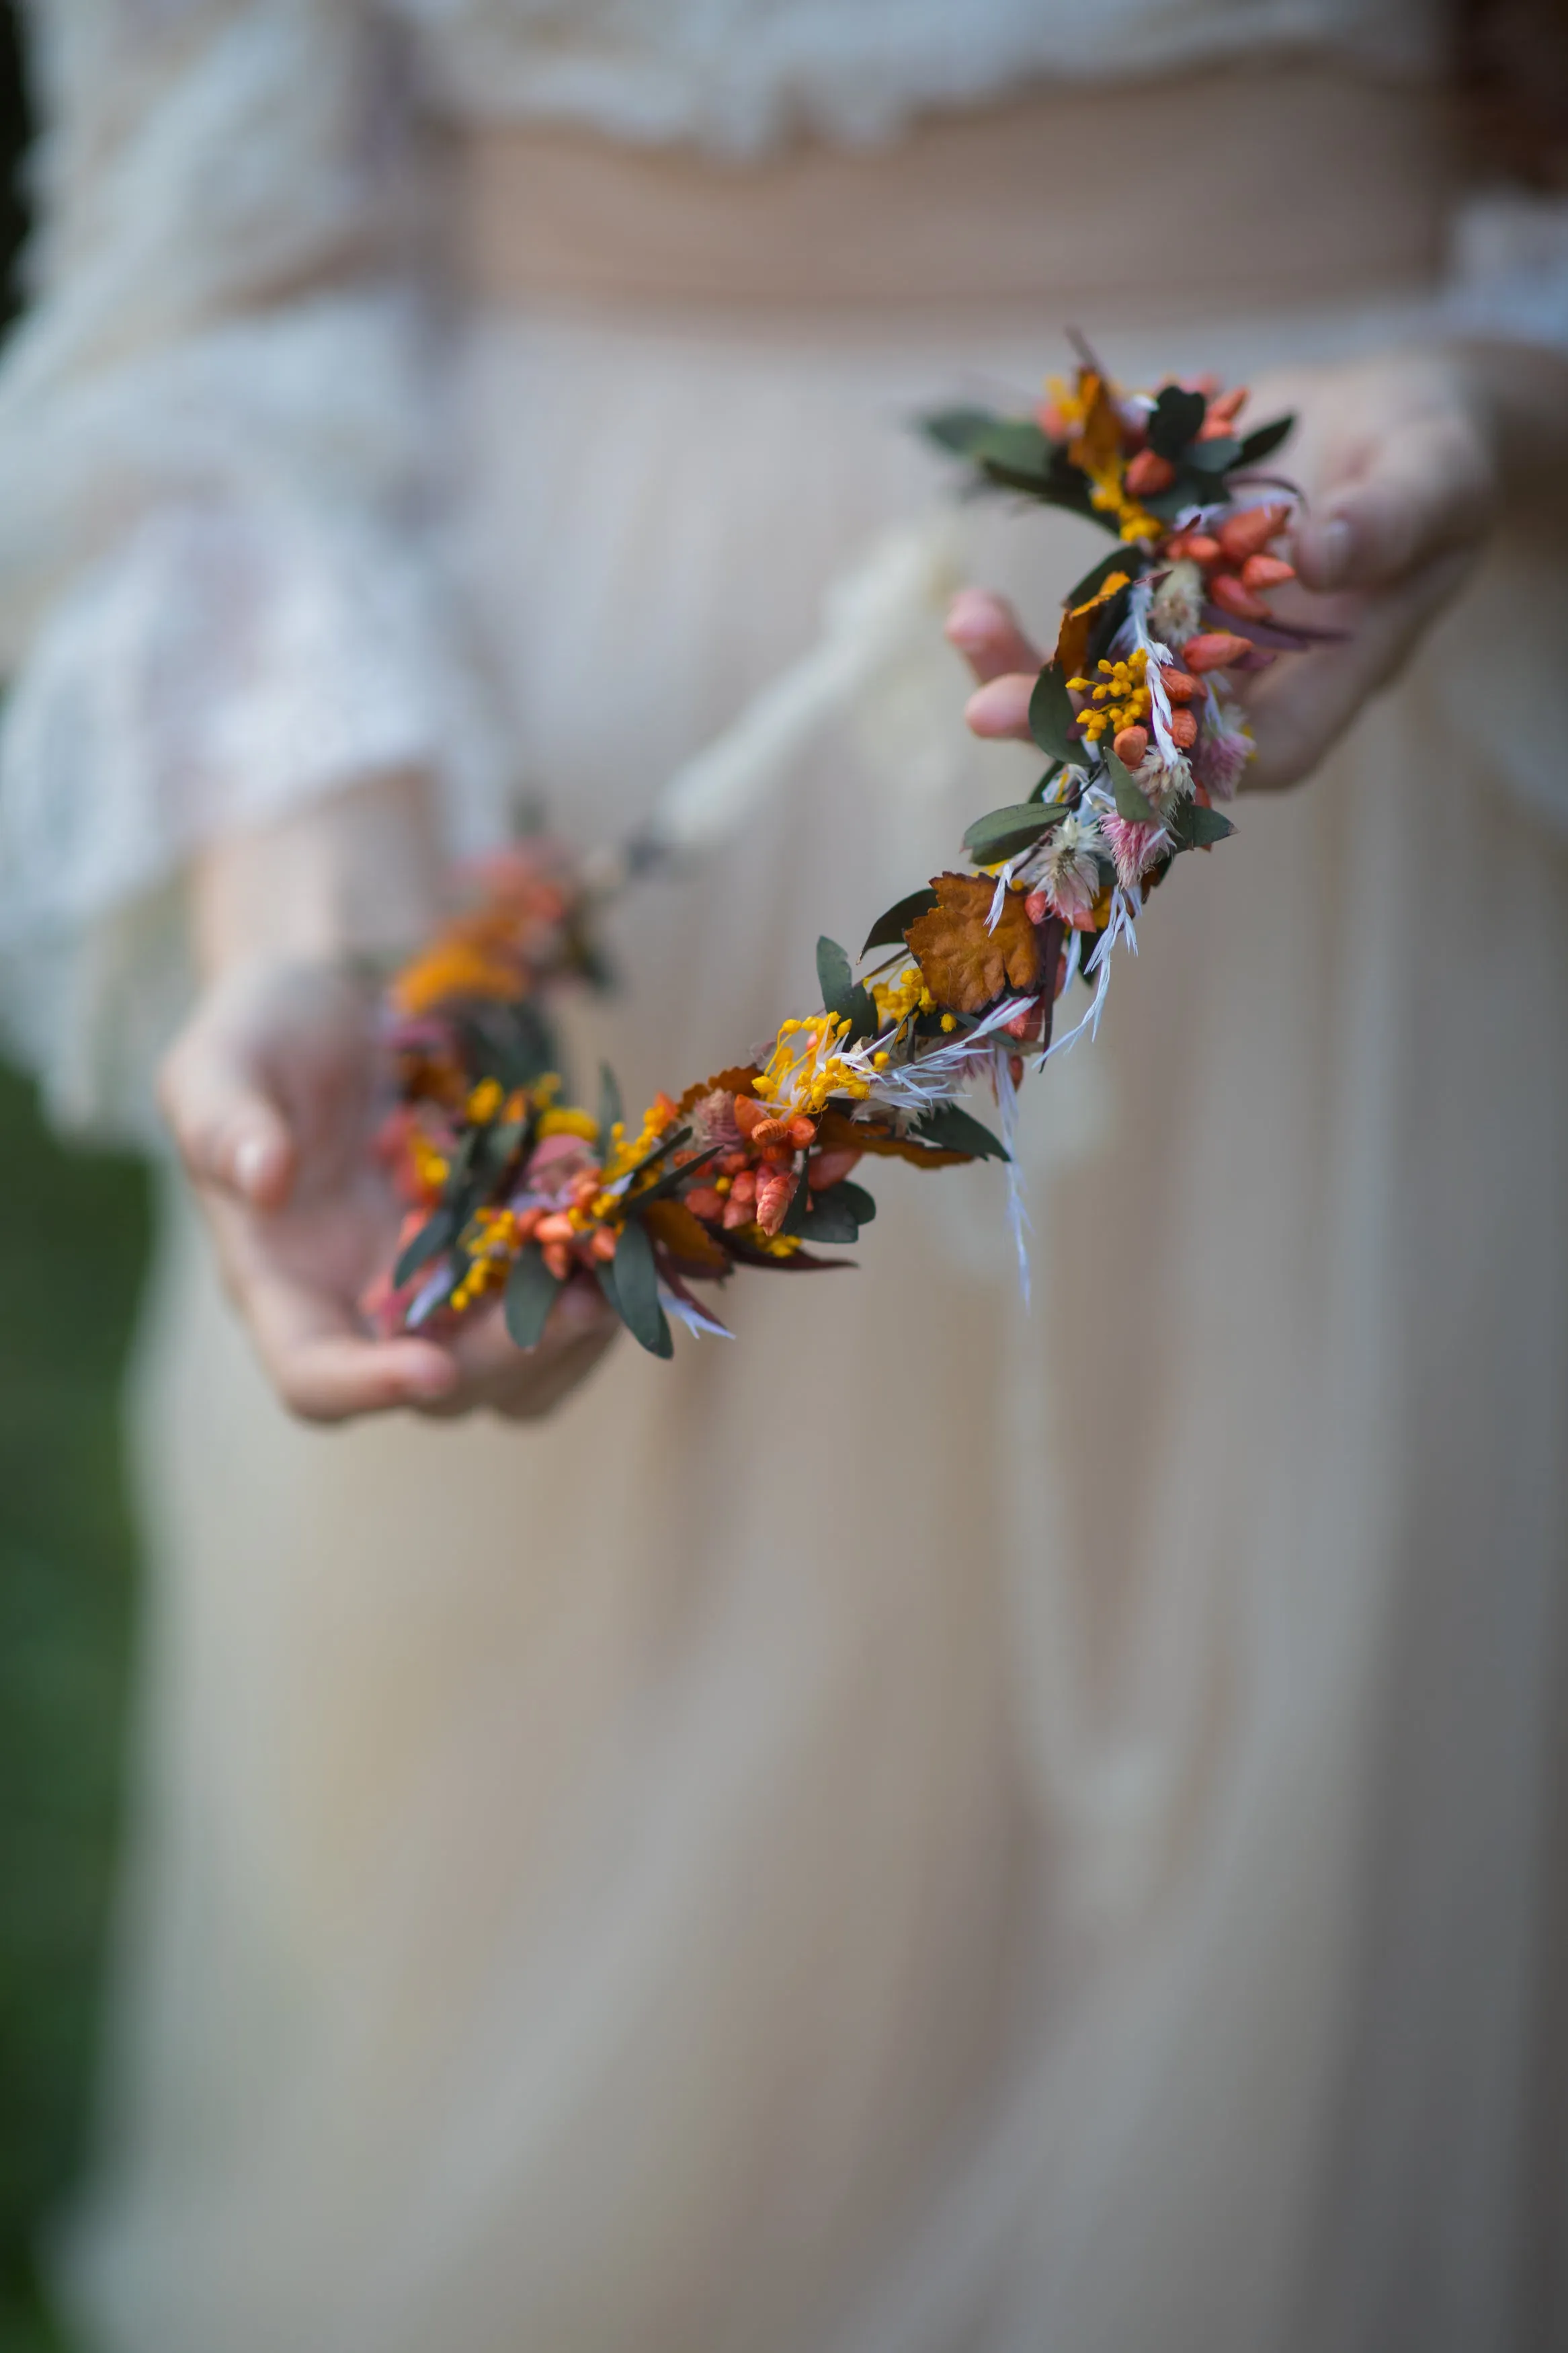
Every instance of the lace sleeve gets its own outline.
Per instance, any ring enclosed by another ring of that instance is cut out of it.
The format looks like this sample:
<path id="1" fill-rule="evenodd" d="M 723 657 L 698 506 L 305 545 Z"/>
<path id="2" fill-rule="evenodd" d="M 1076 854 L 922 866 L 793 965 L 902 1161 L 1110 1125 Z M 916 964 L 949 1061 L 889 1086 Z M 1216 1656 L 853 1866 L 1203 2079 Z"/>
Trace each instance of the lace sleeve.
<path id="1" fill-rule="evenodd" d="M 42 0 L 31 28 L 44 130 L 35 170 L 41 225 L 32 259 L 34 304 L 0 371 L 0 659 L 12 681 L 0 735 L 0 1013 L 65 1120 L 120 1125 L 143 1098 L 148 1060 L 184 990 L 179 873 L 194 847 L 374 773 L 419 762 L 438 776 L 454 849 L 486 831 L 497 794 L 482 704 L 426 533 L 433 419 L 424 381 L 420 281 L 426 171 L 399 45 L 388 25 L 353 0 Z"/>

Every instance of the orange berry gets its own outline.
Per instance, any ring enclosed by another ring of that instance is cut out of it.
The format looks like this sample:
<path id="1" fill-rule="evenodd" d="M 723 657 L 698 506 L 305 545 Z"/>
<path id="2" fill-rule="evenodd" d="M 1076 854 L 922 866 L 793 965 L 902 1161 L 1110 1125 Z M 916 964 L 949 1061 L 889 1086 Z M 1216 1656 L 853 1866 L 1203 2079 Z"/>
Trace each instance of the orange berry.
<path id="1" fill-rule="evenodd" d="M 1124 478 L 1126 490 L 1135 497 L 1144 498 L 1157 494 L 1170 487 L 1175 479 L 1175 470 L 1172 463 L 1154 450 L 1145 448 L 1138 452 L 1128 464 Z"/>
<path id="2" fill-rule="evenodd" d="M 795 1117 L 788 1124 L 788 1137 L 791 1144 L 798 1149 L 805 1149 L 816 1140 L 816 1124 L 808 1117 L 803 1114 Z"/>
<path id="3" fill-rule="evenodd" d="M 1196 533 L 1186 535 L 1184 553 L 1191 560 L 1203 566 L 1208 566 L 1220 560 L 1222 551 L 1219 541 L 1208 533 Z"/>
<path id="4" fill-rule="evenodd" d="M 1240 576 L 1245 586 L 1252 591 L 1264 591 L 1280 586 L 1296 576 L 1295 566 L 1284 559 L 1265 554 L 1256 554 L 1247 557 L 1242 567 Z"/>
<path id="5" fill-rule="evenodd" d="M 533 1239 L 547 1247 L 558 1243 L 569 1244 L 574 1238 L 575 1231 L 566 1212 L 557 1211 L 542 1215 L 533 1230 Z"/>
<path id="6" fill-rule="evenodd" d="M 543 1260 L 550 1273 L 559 1282 L 564 1282 L 572 1272 L 574 1261 L 571 1249 L 564 1241 L 552 1240 L 544 1244 L 542 1251 Z"/>
<path id="7" fill-rule="evenodd" d="M 1183 663 L 1190 672 L 1199 675 L 1234 664 L 1249 651 L 1249 641 L 1233 633 L 1223 630 L 1201 633 L 1187 640 L 1182 650 Z"/>
<path id="8" fill-rule="evenodd" d="M 1239 577 L 1230 573 L 1216 573 L 1209 578 L 1208 592 L 1211 599 L 1224 610 L 1237 617 L 1256 620 L 1267 619 L 1268 608 L 1243 585 Z"/>
<path id="9" fill-rule="evenodd" d="M 1137 770 L 1147 752 L 1149 740 L 1147 729 L 1135 723 L 1119 731 L 1114 739 L 1113 746 L 1117 758 L 1128 768 Z"/>

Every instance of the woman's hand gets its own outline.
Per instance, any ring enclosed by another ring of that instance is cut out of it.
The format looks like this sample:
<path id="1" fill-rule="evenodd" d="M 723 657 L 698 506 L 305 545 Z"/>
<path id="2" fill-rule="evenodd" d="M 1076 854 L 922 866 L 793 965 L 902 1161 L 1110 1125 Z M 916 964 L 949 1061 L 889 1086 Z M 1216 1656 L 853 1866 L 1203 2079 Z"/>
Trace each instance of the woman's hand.
<path id="1" fill-rule="evenodd" d="M 1462 583 L 1483 545 L 1496 511 L 1505 459 L 1507 406 L 1521 379 L 1540 368 L 1539 405 L 1544 415 L 1565 371 L 1549 355 L 1406 354 L 1268 382 L 1258 388 L 1250 408 L 1260 418 L 1294 408 L 1300 427 L 1278 462 L 1308 494 L 1294 536 L 1299 582 L 1273 598 L 1280 617 L 1345 630 L 1344 641 L 1283 657 L 1268 670 L 1237 681 L 1258 749 L 1244 777 L 1244 789 L 1281 789 L 1309 776 L 1368 700 L 1395 677 L 1424 631 Z M 971 589 L 954 600 L 948 634 L 981 682 L 968 707 L 969 724 L 979 736 L 1027 739 L 1027 702 L 1040 659 L 1001 599 Z"/>
<path id="2" fill-rule="evenodd" d="M 374 1058 L 372 991 L 338 966 L 291 964 L 248 967 L 227 975 L 210 988 L 163 1067 L 161 1102 L 214 1238 L 224 1279 L 283 1402 L 303 1418 L 328 1422 L 400 1407 L 449 1416 L 480 1405 L 517 1419 L 543 1415 L 583 1380 L 614 1337 L 616 1320 L 597 1292 L 574 1285 L 561 1296 L 541 1345 L 524 1356 L 510 1342 L 500 1314 L 487 1311 L 454 1339 L 369 1336 L 355 1302 L 395 1250 L 400 1211 L 370 1149 Z"/>

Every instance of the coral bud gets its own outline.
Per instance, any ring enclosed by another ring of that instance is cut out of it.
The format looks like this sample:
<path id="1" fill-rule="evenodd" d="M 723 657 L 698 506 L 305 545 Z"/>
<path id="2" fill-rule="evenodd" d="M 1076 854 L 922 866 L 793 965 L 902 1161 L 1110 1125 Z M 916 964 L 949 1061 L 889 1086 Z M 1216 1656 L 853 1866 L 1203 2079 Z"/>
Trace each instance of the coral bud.
<path id="1" fill-rule="evenodd" d="M 533 1230 L 533 1239 L 546 1246 L 557 1243 L 569 1244 L 574 1238 L 574 1229 L 566 1212 L 557 1211 L 542 1216 Z"/>
<path id="2" fill-rule="evenodd" d="M 1249 650 L 1248 641 L 1231 632 L 1214 631 L 1202 633 L 1187 640 L 1182 650 L 1183 661 L 1188 671 L 1199 675 L 1228 666 L 1242 659 Z"/>
<path id="3" fill-rule="evenodd" d="M 1136 770 L 1147 753 L 1149 740 L 1147 729 L 1135 724 L 1121 728 L 1115 736 L 1113 746 L 1117 757 L 1128 768 Z"/>
<path id="4" fill-rule="evenodd" d="M 1192 701 L 1201 691 L 1198 680 L 1173 666 L 1166 666 L 1161 671 L 1161 680 L 1169 702 L 1173 704 L 1182 704 Z"/>
<path id="5" fill-rule="evenodd" d="M 756 1170 L 751 1167 L 745 1167 L 736 1174 L 733 1179 L 730 1198 L 732 1202 L 751 1203 L 755 1198 L 758 1186 L 758 1175 Z"/>
<path id="6" fill-rule="evenodd" d="M 1198 730 L 1196 715 L 1188 708 L 1177 708 L 1173 710 L 1169 724 L 1169 731 L 1173 741 L 1178 749 L 1184 752 L 1191 749 L 1196 739 Z"/>
<path id="7" fill-rule="evenodd" d="M 768 1235 L 777 1235 L 795 1191 L 795 1177 L 788 1170 L 778 1170 L 764 1176 L 758 1188 L 755 1220 Z"/>
<path id="8" fill-rule="evenodd" d="M 588 1245 L 591 1257 L 602 1262 L 607 1262 L 613 1260 L 616 1250 L 618 1237 L 614 1229 L 602 1227 L 594 1231 Z"/>
<path id="9" fill-rule="evenodd" d="M 1230 517 L 1219 526 L 1217 537 L 1225 556 L 1234 565 L 1241 565 L 1249 555 L 1261 552 L 1270 539 L 1278 535 L 1287 517 L 1288 510 L 1278 503 L 1246 510 Z"/>
<path id="10" fill-rule="evenodd" d="M 726 1199 L 712 1186 L 696 1187 L 683 1196 L 687 1207 L 699 1218 L 709 1222 L 716 1222 L 722 1218 Z"/>
<path id="11" fill-rule="evenodd" d="M 790 1123 L 769 1116 L 755 1122 L 751 1130 L 751 1141 L 754 1146 L 764 1149 L 775 1146 L 787 1138 Z"/>
<path id="12" fill-rule="evenodd" d="M 514 1236 L 521 1246 L 535 1237 L 537 1229 L 546 1213 L 539 1206 L 531 1206 L 514 1214 Z"/>
<path id="13" fill-rule="evenodd" d="M 727 1231 L 751 1224 L 753 1217 L 753 1203 L 749 1196 L 742 1201 L 732 1195 L 724 1206 L 721 1223 Z"/>
<path id="14" fill-rule="evenodd" d="M 1043 1018 L 1041 1005 L 1037 1000 L 1023 1008 L 1003 1027 L 1005 1033 L 1022 1042 L 1038 1039 L 1042 1033 Z"/>
<path id="15" fill-rule="evenodd" d="M 806 1172 L 808 1187 L 813 1192 L 826 1190 L 850 1174 L 863 1155 L 858 1149 L 837 1148 L 817 1154 L 808 1164 Z"/>
<path id="16" fill-rule="evenodd" d="M 1124 477 L 1126 490 L 1135 497 L 1143 498 L 1155 495 L 1170 487 L 1175 479 L 1175 470 L 1171 461 L 1146 447 L 1130 460 Z"/>
<path id="17" fill-rule="evenodd" d="M 1220 560 L 1222 550 L 1218 541 L 1208 533 L 1196 533 L 1186 535 L 1184 553 L 1188 559 L 1204 566 L 1211 565 Z"/>
<path id="18" fill-rule="evenodd" d="M 1237 617 L 1255 620 L 1267 619 L 1268 608 L 1243 585 L 1239 577 L 1230 573 L 1215 573 L 1208 582 L 1208 593 L 1212 600 L 1223 609 Z"/>
<path id="19" fill-rule="evenodd" d="M 809 1118 L 803 1114 L 795 1117 L 788 1124 L 788 1140 L 793 1146 L 798 1149 L 807 1148 L 816 1139 L 816 1124 Z"/>
<path id="20" fill-rule="evenodd" d="M 552 1240 L 543 1244 L 542 1254 L 544 1262 L 550 1273 L 559 1282 L 564 1282 L 573 1271 L 573 1254 L 569 1246 L 564 1241 Z"/>
<path id="21" fill-rule="evenodd" d="M 742 1135 L 749 1137 L 762 1122 L 770 1120 L 771 1115 L 764 1105 L 753 1098 L 737 1094 L 733 1100 L 733 1113 L 736 1125 Z"/>
<path id="22" fill-rule="evenodd" d="M 1294 565 L 1284 559 L 1265 554 L 1256 554 L 1247 557 L 1242 567 L 1240 576 L 1245 586 L 1254 592 L 1272 589 L 1297 576 Z"/>
<path id="23" fill-rule="evenodd" d="M 1050 902 L 1046 892 L 1039 890 L 1032 891 L 1026 898 L 1024 911 L 1031 925 L 1038 925 L 1047 920 L 1051 912 Z"/>

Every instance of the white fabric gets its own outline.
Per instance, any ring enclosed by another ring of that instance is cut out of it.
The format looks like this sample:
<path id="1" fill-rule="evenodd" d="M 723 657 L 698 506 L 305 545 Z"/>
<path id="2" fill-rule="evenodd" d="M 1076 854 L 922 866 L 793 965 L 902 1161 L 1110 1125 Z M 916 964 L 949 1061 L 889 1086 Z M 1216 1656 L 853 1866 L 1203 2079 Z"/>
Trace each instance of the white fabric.
<path id="1" fill-rule="evenodd" d="M 1240 809 L 1238 836 L 1159 892 L 1096 1048 L 1069 1055 L 1026 1094 L 1037 1306 L 1019 1307 L 995 1167 L 941 1177 L 862 1166 L 880 1207 L 856 1273 L 737 1284 L 734 1343 L 685 1341 L 664 1367 L 626 1348 L 551 1427 L 297 1429 L 277 1412 L 192 1231 L 177 1228 L 138 1389 L 137 1452 L 157 1571 L 149 1715 L 110 2152 L 67 2269 L 89 2353 L 1542 2353 L 1563 2305 L 1560 1861 L 1568 1325 L 1568 855 L 1436 702 L 1449 675 L 1485 710 L 1496 648 L 1478 595 L 1306 792 Z M 478 324 L 462 347 L 463 577 L 499 648 L 520 742 L 580 839 L 608 839 L 817 627 L 822 596 L 858 550 L 923 509 L 936 468 L 893 422 L 947 385 L 1030 382 L 1038 343 L 984 323 L 887 342 L 534 320 Z M 578 1069 L 610 1055 L 632 1100 L 718 1065 L 809 993 L 817 930 L 847 938 L 1035 772 L 1025 752 L 961 748 L 962 667 L 936 648 L 928 675 L 949 732 L 920 789 L 833 731 L 703 871 L 627 898 L 614 944 L 629 988 L 574 1022 Z M 1074 520 L 966 511 L 967 565 L 1044 616 L 1100 543 Z M 1396 321 L 1194 322 L 1175 343 L 1103 322 L 1129 371 L 1330 353 Z M 1477 939 L 1475 874 L 1507 839 L 1510 900 Z M 616 649 L 605 693 L 580 693 L 584 645 Z M 1507 617 L 1547 661 L 1550 606 Z"/>

